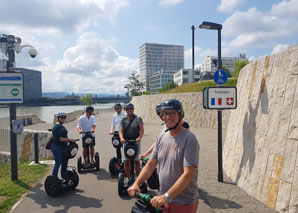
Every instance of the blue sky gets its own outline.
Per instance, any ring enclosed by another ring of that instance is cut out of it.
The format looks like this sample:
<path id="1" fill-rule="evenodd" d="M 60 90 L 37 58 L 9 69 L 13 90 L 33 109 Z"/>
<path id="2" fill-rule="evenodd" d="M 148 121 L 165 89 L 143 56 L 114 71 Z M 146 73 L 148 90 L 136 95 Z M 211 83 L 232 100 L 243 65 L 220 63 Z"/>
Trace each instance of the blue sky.
<path id="1" fill-rule="evenodd" d="M 133 70 L 139 70 L 139 48 L 144 42 L 183 45 L 185 52 L 185 68 L 191 68 L 191 49 L 192 41 L 191 26 L 195 25 L 195 64 L 201 63 L 204 56 L 211 55 L 217 55 L 217 31 L 198 29 L 203 20 L 223 24 L 222 35 L 222 56 L 235 56 L 244 52 L 251 61 L 262 57 L 285 50 L 289 45 L 298 43 L 298 0 L 62 0 L 26 0 L 2 0 L 0 10 L 0 34 L 11 34 L 21 37 L 23 45 L 28 44 L 32 45 L 40 52 L 34 60 L 28 56 L 28 48 L 24 48 L 22 53 L 16 56 L 17 67 L 31 68 L 42 71 L 43 92 L 62 91 L 81 93 L 111 93 L 115 94 L 127 92 L 123 87 L 128 82 L 127 78 Z M 6 56 L 0 54 L 2 59 Z"/>

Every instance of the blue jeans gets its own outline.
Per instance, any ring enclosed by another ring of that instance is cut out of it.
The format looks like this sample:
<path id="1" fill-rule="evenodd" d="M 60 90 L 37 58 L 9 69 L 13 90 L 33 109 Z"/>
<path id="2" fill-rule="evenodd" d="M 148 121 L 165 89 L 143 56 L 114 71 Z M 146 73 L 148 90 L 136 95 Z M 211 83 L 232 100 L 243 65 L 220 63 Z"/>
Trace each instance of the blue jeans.
<path id="1" fill-rule="evenodd" d="M 52 142 L 51 149 L 51 150 L 54 156 L 55 164 L 52 173 L 52 175 L 57 177 L 58 175 L 58 171 L 61 164 L 61 176 L 63 179 L 67 179 L 67 171 L 68 159 L 66 155 L 66 148 L 62 146 L 59 146 L 53 143 Z"/>

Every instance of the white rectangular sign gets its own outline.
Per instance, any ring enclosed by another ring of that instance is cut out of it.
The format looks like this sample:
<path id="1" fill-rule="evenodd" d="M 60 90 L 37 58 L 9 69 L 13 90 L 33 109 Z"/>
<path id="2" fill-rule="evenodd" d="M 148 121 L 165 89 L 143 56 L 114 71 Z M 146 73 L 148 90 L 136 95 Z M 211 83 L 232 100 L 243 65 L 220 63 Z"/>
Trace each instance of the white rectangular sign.
<path id="1" fill-rule="evenodd" d="M 237 105 L 237 91 L 236 87 L 208 87 L 207 92 L 208 105 L 207 106 L 208 109 L 236 109 Z"/>
<path id="2" fill-rule="evenodd" d="M 23 103 L 23 73 L 12 73 L 6 72 L 8 73 L 0 73 L 0 104 L 19 103 Z"/>

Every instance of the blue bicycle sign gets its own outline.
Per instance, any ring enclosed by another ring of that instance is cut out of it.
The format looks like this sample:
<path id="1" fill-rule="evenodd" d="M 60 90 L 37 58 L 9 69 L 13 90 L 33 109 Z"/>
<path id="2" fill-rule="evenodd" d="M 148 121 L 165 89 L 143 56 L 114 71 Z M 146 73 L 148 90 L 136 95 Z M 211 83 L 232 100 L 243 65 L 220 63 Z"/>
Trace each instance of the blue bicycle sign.
<path id="1" fill-rule="evenodd" d="M 218 85 L 222 85 L 226 83 L 228 78 L 228 77 L 227 73 L 223 70 L 217 70 L 214 74 L 213 78 L 214 78 L 215 83 Z"/>

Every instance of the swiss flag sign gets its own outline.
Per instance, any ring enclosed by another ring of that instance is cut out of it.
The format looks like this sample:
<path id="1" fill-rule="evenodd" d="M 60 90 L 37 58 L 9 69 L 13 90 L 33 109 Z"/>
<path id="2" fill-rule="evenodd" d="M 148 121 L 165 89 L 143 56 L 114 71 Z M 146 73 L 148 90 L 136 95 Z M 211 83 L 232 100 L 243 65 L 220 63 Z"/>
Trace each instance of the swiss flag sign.
<path id="1" fill-rule="evenodd" d="M 226 105 L 233 105 L 234 103 L 234 98 L 230 97 L 231 98 L 226 98 Z"/>

